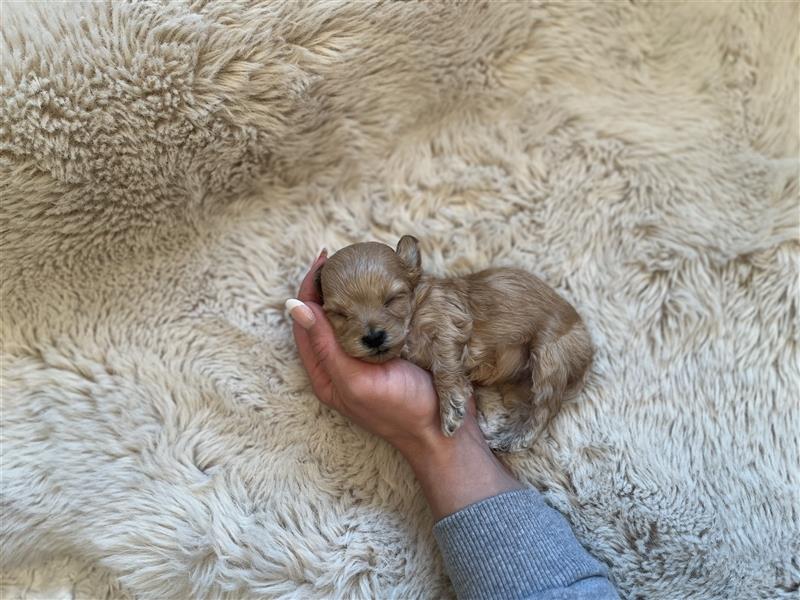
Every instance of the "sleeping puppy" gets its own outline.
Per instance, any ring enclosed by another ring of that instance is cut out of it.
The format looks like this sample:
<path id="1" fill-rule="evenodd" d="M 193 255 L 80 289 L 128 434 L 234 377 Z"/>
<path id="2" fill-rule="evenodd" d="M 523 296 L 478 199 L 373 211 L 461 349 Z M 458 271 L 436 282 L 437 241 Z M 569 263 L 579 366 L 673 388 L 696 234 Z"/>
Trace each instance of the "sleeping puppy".
<path id="1" fill-rule="evenodd" d="M 524 270 L 495 268 L 456 278 L 439 278 L 423 274 L 417 238 L 403 236 L 395 249 L 377 242 L 357 243 L 344 248 L 332 255 L 316 275 L 324 309 L 342 348 L 351 356 L 377 364 L 401 356 L 431 372 L 440 403 L 442 433 L 451 437 L 461 424 L 474 386 L 491 386 L 525 382 L 531 406 L 531 414 L 546 411 L 547 418 L 528 419 L 546 424 L 557 412 L 564 398 L 579 390 L 594 353 L 589 335 L 577 311 L 544 282 Z"/>

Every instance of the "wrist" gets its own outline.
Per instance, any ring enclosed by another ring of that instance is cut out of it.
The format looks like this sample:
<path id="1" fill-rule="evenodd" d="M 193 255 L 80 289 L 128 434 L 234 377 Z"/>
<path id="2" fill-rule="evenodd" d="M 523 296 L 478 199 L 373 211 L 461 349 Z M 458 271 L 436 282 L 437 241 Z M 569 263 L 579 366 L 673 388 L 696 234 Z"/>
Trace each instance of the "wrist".
<path id="1" fill-rule="evenodd" d="M 410 465 L 420 484 L 436 521 L 473 503 L 504 492 L 523 487 L 494 455 L 485 440 L 474 418 L 468 418 L 454 436 L 447 438 L 438 429 L 415 443 L 399 449 Z"/>
<path id="2" fill-rule="evenodd" d="M 475 420 L 468 417 L 454 435 L 449 437 L 444 435 L 438 426 L 426 429 L 394 445 L 409 463 L 415 472 L 426 470 L 435 466 L 450 464 L 458 455 L 484 448 L 490 451 Z"/>

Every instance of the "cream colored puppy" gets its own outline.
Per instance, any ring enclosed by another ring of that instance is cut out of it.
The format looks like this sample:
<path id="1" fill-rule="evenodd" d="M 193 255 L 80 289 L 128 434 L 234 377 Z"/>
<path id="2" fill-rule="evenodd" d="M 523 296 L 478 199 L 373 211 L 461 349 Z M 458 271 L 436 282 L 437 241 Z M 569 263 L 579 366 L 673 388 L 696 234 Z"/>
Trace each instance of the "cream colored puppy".
<path id="1" fill-rule="evenodd" d="M 401 356 L 432 372 L 439 399 L 442 431 L 449 437 L 460 427 L 474 385 L 489 386 L 527 382 L 532 411 L 547 410 L 546 422 L 556 414 L 564 398 L 579 389 L 593 357 L 592 343 L 583 322 L 573 307 L 539 278 L 519 269 L 495 268 L 456 278 L 438 278 L 422 273 L 418 242 L 413 236 L 403 236 L 395 249 L 377 242 L 359 243 L 343 248 L 328 259 L 316 276 L 324 308 L 341 346 L 350 355 L 374 363 Z"/>

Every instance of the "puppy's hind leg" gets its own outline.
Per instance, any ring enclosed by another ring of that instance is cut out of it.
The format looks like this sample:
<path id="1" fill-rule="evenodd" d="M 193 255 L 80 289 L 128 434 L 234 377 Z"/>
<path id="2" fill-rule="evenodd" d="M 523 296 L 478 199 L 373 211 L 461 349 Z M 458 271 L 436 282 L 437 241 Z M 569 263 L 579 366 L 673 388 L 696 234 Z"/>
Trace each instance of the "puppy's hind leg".
<path id="1" fill-rule="evenodd" d="M 529 433 L 525 437 L 528 444 L 538 437 L 558 413 L 564 401 L 580 389 L 592 359 L 593 353 L 590 337 L 583 323 L 579 321 L 566 333 L 532 351 L 531 359 L 532 363 L 531 383 L 532 389 L 532 403 Z"/>
<path id="2" fill-rule="evenodd" d="M 552 360 L 552 352 L 531 352 L 532 371 L 530 383 L 526 385 L 516 394 L 512 394 L 512 405 L 508 410 L 503 428 L 490 439 L 490 447 L 505 452 L 515 452 L 532 446 L 534 441 L 540 437 L 560 408 L 561 402 L 561 391 L 564 379 L 562 374 Z"/>
<path id="3" fill-rule="evenodd" d="M 535 415 L 531 408 L 531 398 L 530 383 L 521 381 L 490 388 L 475 388 L 479 425 L 490 448 L 505 452 L 516 451 L 531 445 L 537 430 Z"/>
<path id="4" fill-rule="evenodd" d="M 567 385 L 568 377 L 567 366 L 557 348 L 556 344 L 546 344 L 537 351 L 532 358 L 533 364 L 531 381 L 532 389 L 532 409 L 534 413 L 538 413 L 537 418 L 541 430 L 546 426 L 559 410 Z"/>

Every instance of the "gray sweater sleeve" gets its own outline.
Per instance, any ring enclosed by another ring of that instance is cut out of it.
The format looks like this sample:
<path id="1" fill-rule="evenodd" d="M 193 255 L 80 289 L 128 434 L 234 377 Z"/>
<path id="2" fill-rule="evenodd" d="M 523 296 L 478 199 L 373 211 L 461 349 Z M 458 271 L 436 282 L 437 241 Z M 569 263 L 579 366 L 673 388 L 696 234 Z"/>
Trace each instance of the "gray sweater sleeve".
<path id="1" fill-rule="evenodd" d="M 437 522 L 434 531 L 446 568 L 459 599 L 496 599 L 500 600 L 527 599 L 610 599 L 619 597 L 608 579 L 606 569 L 580 546 L 563 516 L 545 504 L 541 495 L 536 490 L 528 489 L 504 493 L 473 504 Z"/>

